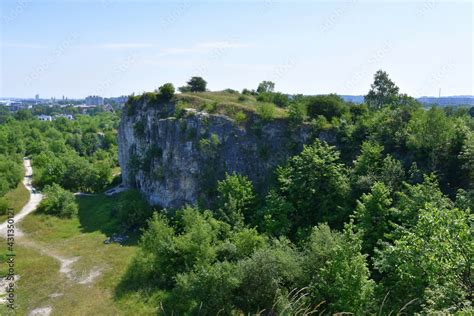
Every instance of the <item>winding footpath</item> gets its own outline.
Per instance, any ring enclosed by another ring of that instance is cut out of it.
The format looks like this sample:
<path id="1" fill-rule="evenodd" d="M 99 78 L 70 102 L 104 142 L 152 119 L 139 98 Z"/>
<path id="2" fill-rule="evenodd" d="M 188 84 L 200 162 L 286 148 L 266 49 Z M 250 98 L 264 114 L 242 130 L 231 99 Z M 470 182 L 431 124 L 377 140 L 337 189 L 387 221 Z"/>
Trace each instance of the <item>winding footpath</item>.
<path id="1" fill-rule="evenodd" d="M 68 279 L 74 283 L 81 284 L 83 285 L 92 283 L 101 273 L 102 269 L 95 267 L 89 274 L 79 278 L 71 267 L 80 257 L 66 258 L 60 256 L 24 237 L 17 243 L 35 250 L 42 254 L 56 259 L 60 264 L 59 272 L 65 275 Z M 18 225 L 26 216 L 36 210 L 43 198 L 43 194 L 36 191 L 32 184 L 32 178 L 33 172 L 30 159 L 24 157 L 24 163 L 25 175 L 22 182 L 30 194 L 29 200 L 25 205 L 20 212 L 14 215 L 15 237 L 21 237 L 25 234 L 21 230 Z M 52 311 L 52 306 L 45 306 L 33 310 L 27 315 L 32 316 L 48 316 Z M 8 220 L 1 224 L 0 225 L 0 237 L 6 239 L 7 235 L 7 230 Z M 63 295 L 60 293 L 55 293 L 51 295 Z M 0 280 L 0 284 L 3 284 L 3 280 Z M 0 288 L 0 294 L 4 294 L 1 290 Z M 0 299 L 0 305 L 2 302 L 1 297 Z"/>
<path id="2" fill-rule="evenodd" d="M 33 172 L 30 159 L 25 158 L 23 163 L 25 170 L 25 175 L 23 179 L 23 183 L 26 188 L 29 192 L 30 196 L 29 200 L 19 213 L 15 214 L 14 218 L 15 228 L 15 238 L 23 235 L 22 231 L 19 229 L 18 224 L 25 217 L 36 209 L 43 198 L 42 194 L 36 192 L 32 185 L 32 178 Z M 0 224 L 0 236 L 6 239 L 7 227 L 8 224 L 6 220 L 4 223 Z"/>

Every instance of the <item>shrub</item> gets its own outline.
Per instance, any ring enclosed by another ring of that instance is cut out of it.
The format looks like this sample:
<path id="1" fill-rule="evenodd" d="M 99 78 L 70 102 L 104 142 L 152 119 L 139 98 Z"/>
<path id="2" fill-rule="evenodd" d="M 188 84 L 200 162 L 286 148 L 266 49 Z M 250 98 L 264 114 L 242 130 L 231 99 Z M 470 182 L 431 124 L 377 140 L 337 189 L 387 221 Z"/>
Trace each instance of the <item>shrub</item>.
<path id="1" fill-rule="evenodd" d="M 218 182 L 218 204 L 219 208 L 218 213 L 219 218 L 233 226 L 240 227 L 243 223 L 244 217 L 248 218 L 252 215 L 250 212 L 255 201 L 255 197 L 252 183 L 244 176 L 235 173 L 231 175 L 227 174 L 224 180 Z"/>
<path id="2" fill-rule="evenodd" d="M 288 116 L 291 123 L 295 125 L 300 124 L 306 119 L 307 113 L 307 109 L 306 104 L 305 104 L 301 102 L 294 102 L 293 104 L 292 102 L 288 108 Z"/>
<path id="3" fill-rule="evenodd" d="M 45 187 L 44 191 L 45 197 L 39 205 L 38 210 L 47 214 L 66 218 L 70 218 L 77 215 L 78 211 L 78 206 L 75 200 L 74 194 L 66 190 L 57 184 L 53 184 Z"/>
<path id="4" fill-rule="evenodd" d="M 15 161 L 11 159 L 11 157 L 0 155 L 0 174 L 1 178 L 0 191 L 0 196 L 4 195 L 8 191 L 15 188 L 21 180 L 23 175 L 23 169 L 21 165 Z"/>
<path id="5" fill-rule="evenodd" d="M 220 143 L 219 137 L 215 134 L 212 134 L 210 138 L 211 139 L 208 139 L 204 138 L 199 141 L 199 150 L 205 155 L 212 158 L 213 157 L 217 154 L 217 150 Z"/>
<path id="6" fill-rule="evenodd" d="M 235 122 L 239 125 L 243 123 L 247 118 L 246 114 L 242 111 L 238 111 L 235 115 L 234 120 L 235 118 Z"/>
<path id="7" fill-rule="evenodd" d="M 244 102 L 248 100 L 248 97 L 244 95 L 240 95 L 238 98 L 239 103 L 240 102 Z"/>
<path id="8" fill-rule="evenodd" d="M 253 314 L 263 310 L 270 315 L 276 315 L 275 304 L 280 296 L 284 295 L 296 287 L 298 281 L 301 277 L 302 271 L 300 257 L 297 251 L 285 239 L 281 240 L 276 240 L 271 247 L 264 247 L 254 252 L 250 258 L 238 262 L 238 273 L 241 279 L 241 285 L 236 291 L 236 295 L 235 299 L 237 307 L 244 311 L 244 314 Z"/>
<path id="9" fill-rule="evenodd" d="M 316 96 L 309 98 L 308 105 L 308 114 L 311 118 L 315 118 L 322 114 L 327 120 L 331 120 L 334 117 L 340 117 L 343 113 L 348 112 L 348 107 L 340 97 L 334 94 L 328 95 L 322 95 Z"/>
<path id="10" fill-rule="evenodd" d="M 275 87 L 275 83 L 270 81 L 263 81 L 258 85 L 257 92 L 258 93 L 264 93 L 273 92 Z"/>
<path id="11" fill-rule="evenodd" d="M 228 89 L 223 90 L 223 92 L 231 94 L 238 94 L 239 92 L 233 89 L 228 88 Z"/>
<path id="12" fill-rule="evenodd" d="M 365 257 L 360 252 L 361 245 L 358 236 L 353 233 L 349 225 L 343 233 L 332 231 L 327 225 L 323 224 L 314 228 L 305 247 L 304 269 L 305 273 L 305 284 L 309 284 L 309 296 L 313 304 L 318 304 L 325 300 L 325 307 L 329 308 L 329 315 L 338 312 L 350 312 L 356 315 L 364 314 L 368 312 L 373 298 L 374 284 L 369 278 L 369 272 Z"/>
<path id="13" fill-rule="evenodd" d="M 184 273 L 177 276 L 177 288 L 175 291 L 176 297 L 178 297 L 181 304 L 185 300 L 195 303 L 189 308 L 194 314 L 213 315 L 231 315 L 235 307 L 233 302 L 234 298 L 234 293 L 240 283 L 236 269 L 236 265 L 228 262 L 224 262 L 200 268 L 195 272 Z"/>
<path id="14" fill-rule="evenodd" d="M 175 93 L 175 89 L 172 83 L 167 83 L 159 87 L 160 98 L 164 101 L 168 101 L 171 100 Z"/>
<path id="15" fill-rule="evenodd" d="M 144 122 L 140 121 L 139 121 L 135 123 L 133 127 L 134 129 L 134 135 L 139 138 L 143 138 L 145 135 L 145 126 Z"/>
<path id="16" fill-rule="evenodd" d="M 4 198 L 0 198 L 0 215 L 5 215 L 7 212 L 9 208 L 9 204 L 7 200 Z"/>
<path id="17" fill-rule="evenodd" d="M 275 116 L 276 111 L 275 106 L 274 104 L 270 103 L 262 103 L 257 106 L 257 113 L 264 121 L 268 121 L 272 120 Z"/>
<path id="18" fill-rule="evenodd" d="M 215 113 L 217 112 L 218 104 L 217 102 L 209 102 L 211 103 L 206 103 L 204 106 L 204 110 L 209 113 Z"/>
<path id="19" fill-rule="evenodd" d="M 341 227 L 343 222 L 347 219 L 347 213 L 345 209 L 345 204 L 349 189 L 349 183 L 345 166 L 339 160 L 339 153 L 333 146 L 329 146 L 324 142 L 317 140 L 313 145 L 304 147 L 303 151 L 298 155 L 290 158 L 286 165 L 277 169 L 277 176 L 280 194 L 288 200 L 294 206 L 295 211 L 293 223 L 294 227 L 302 228 L 314 225 L 319 222 L 327 222 L 333 225 L 338 225 Z"/>
<path id="20" fill-rule="evenodd" d="M 187 83 L 187 84 L 189 87 L 190 92 L 205 92 L 206 90 L 207 82 L 201 77 L 192 77 Z"/>
<path id="21" fill-rule="evenodd" d="M 255 90 L 250 90 L 245 88 L 242 90 L 242 94 L 247 95 L 254 95 L 256 94 Z"/>
<path id="22" fill-rule="evenodd" d="M 185 108 L 186 108 L 189 106 L 187 102 L 183 101 L 178 101 L 175 106 L 174 115 L 177 118 L 182 118 L 185 112 Z"/>
<path id="23" fill-rule="evenodd" d="M 128 228 L 134 228 L 143 227 L 152 214 L 152 209 L 137 190 L 130 190 L 125 192 L 121 195 L 118 210 L 118 217 L 121 223 L 125 225 Z"/>

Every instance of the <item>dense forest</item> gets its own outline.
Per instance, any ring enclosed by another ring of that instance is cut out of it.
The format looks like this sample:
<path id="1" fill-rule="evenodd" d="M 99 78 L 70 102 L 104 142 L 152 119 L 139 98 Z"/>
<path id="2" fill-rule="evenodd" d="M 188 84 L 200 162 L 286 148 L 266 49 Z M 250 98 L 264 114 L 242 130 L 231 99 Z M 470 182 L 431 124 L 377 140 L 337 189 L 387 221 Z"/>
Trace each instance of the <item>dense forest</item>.
<path id="1" fill-rule="evenodd" d="M 472 211 L 474 207 L 474 121 L 469 108 L 424 108 L 414 99 L 401 93 L 385 72 L 379 70 L 362 106 L 348 103 L 336 95 L 306 96 L 300 95 L 290 96 L 275 91 L 273 82 L 262 82 L 256 90 L 225 91 L 244 103 L 250 98 L 257 101 L 256 113 L 267 121 L 279 116 L 295 126 L 306 124 L 316 131 L 331 131 L 336 137 L 334 145 L 318 139 L 276 169 L 270 190 L 258 191 L 245 176 L 234 173 L 223 175 L 215 188 L 216 200 L 211 209 L 189 206 L 175 210 L 153 210 L 133 190 L 122 196 L 122 206 L 117 211 L 128 230 L 141 229 L 138 251 L 117 289 L 117 296 L 135 292 L 148 304 L 155 304 L 159 314 L 226 315 L 234 314 L 295 315 L 347 312 L 357 314 L 472 313 L 473 273 Z M 22 177 L 21 157 L 30 156 L 33 162 L 35 185 L 48 194 L 41 206 L 45 212 L 60 216 L 74 216 L 75 212 L 71 192 L 101 192 L 112 184 L 117 158 L 116 130 L 119 117 L 117 113 L 97 113 L 92 116 L 78 114 L 73 122 L 63 118 L 51 122 L 40 122 L 28 111 L 20 111 L 14 115 L 3 113 L 0 118 L 0 197 L 15 187 Z M 173 85 L 167 84 L 146 97 L 155 97 L 157 105 L 177 99 Z M 194 78 L 181 91 L 188 94 L 206 91 L 206 82 L 201 78 Z M 232 114 L 237 123 L 246 117 L 241 111 Z M 123 111 L 134 111 L 130 101 Z M 209 104 L 206 108 L 219 108 L 220 104 Z M 144 96 L 130 96 L 131 101 Z"/>
<path id="2" fill-rule="evenodd" d="M 0 113 L 0 172 L 2 176 L 0 180 L 0 199 L 1 213 L 5 213 L 8 205 L 2 198 L 8 191 L 16 187 L 23 177 L 23 157 L 27 156 L 31 158 L 35 171 L 33 181 L 38 190 L 56 185 L 73 192 L 100 192 L 112 182 L 114 168 L 118 165 L 117 158 L 116 127 L 118 123 L 118 115 L 114 113 L 98 113 L 92 116 L 88 115 L 77 115 L 75 120 L 69 120 L 64 117 L 60 117 L 51 122 L 39 121 L 30 110 L 21 110 L 12 115 L 5 110 Z"/>

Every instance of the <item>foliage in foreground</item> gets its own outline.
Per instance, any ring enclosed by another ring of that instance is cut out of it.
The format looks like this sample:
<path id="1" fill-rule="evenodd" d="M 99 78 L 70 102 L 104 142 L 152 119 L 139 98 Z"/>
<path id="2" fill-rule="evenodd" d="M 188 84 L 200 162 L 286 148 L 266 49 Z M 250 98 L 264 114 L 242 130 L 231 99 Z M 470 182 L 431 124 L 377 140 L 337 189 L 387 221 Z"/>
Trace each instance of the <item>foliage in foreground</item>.
<path id="1" fill-rule="evenodd" d="M 205 314 L 230 313 L 235 310 L 251 313 L 264 310 L 269 313 L 281 311 L 286 305 L 282 303 L 294 289 L 306 288 L 307 294 L 304 299 L 311 306 L 316 306 L 325 300 L 325 309 L 333 311 L 350 310 L 362 312 L 367 309 L 373 296 L 374 284 L 370 279 L 365 256 L 359 252 L 360 243 L 350 227 L 342 233 L 330 230 L 327 225 L 320 225 L 312 231 L 308 240 L 302 247 L 297 247 L 285 238 L 269 238 L 252 229 L 246 228 L 233 229 L 227 224 L 214 218 L 210 212 L 187 208 L 178 214 L 174 226 L 162 215 L 155 214 L 149 223 L 149 228 L 143 235 L 140 243 L 141 249 L 129 269 L 128 277 L 122 282 L 140 287 L 144 284 L 150 289 L 162 289 L 171 293 L 163 304 L 166 310 L 172 310 L 179 313 L 192 313 L 200 311 Z"/>
<path id="2" fill-rule="evenodd" d="M 463 109 L 450 111 L 434 108 L 425 111 L 413 99 L 401 94 L 386 74 L 379 72 L 367 97 L 368 106 L 348 105 L 335 95 L 311 97 L 294 96 L 287 106 L 291 129 L 309 122 L 313 131 L 335 133 L 337 148 L 317 139 L 275 170 L 275 181 L 264 196 L 254 190 L 253 185 L 244 175 L 228 174 L 217 186 L 218 197 L 215 209 L 203 210 L 192 208 L 154 215 L 142 237 L 138 251 L 119 290 L 151 293 L 155 304 L 167 312 L 182 314 L 233 314 L 238 313 L 297 314 L 303 310 L 328 313 L 349 312 L 356 314 L 439 313 L 472 312 L 472 248 L 473 171 L 472 120 Z M 261 85 L 258 92 L 246 92 L 246 96 L 257 95 L 261 102 L 274 102 L 273 85 L 268 82 Z M 264 109 L 255 108 L 262 118 Z"/>
<path id="3" fill-rule="evenodd" d="M 64 217 L 69 218 L 77 215 L 78 211 L 78 206 L 72 193 L 64 189 L 57 184 L 52 184 L 54 185 L 44 187 L 44 194 L 45 196 L 38 208 L 38 211 L 43 213 L 60 217 Z"/>

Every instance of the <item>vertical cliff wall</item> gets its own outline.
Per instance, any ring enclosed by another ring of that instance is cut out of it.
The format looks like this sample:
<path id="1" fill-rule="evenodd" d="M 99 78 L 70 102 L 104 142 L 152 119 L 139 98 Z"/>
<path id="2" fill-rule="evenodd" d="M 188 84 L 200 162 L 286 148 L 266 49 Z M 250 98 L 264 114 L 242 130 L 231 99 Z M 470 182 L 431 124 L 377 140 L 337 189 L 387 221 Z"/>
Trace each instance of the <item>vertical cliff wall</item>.
<path id="1" fill-rule="evenodd" d="M 273 175 L 274 168 L 285 161 L 288 157 L 301 151 L 303 144 L 309 143 L 312 139 L 309 127 L 291 128 L 287 120 L 282 119 L 265 122 L 249 112 L 247 121 L 239 125 L 229 117 L 186 109 L 175 116 L 175 105 L 171 103 L 152 106 L 145 101 L 140 103 L 133 105 L 133 111 L 124 109 L 118 133 L 119 147 L 119 160 L 122 170 L 123 181 L 126 186 L 139 189 L 146 197 L 151 204 L 169 208 L 181 207 L 186 204 L 195 204 L 200 202 L 206 205 L 210 203 L 214 195 L 217 181 L 225 177 L 225 173 L 235 172 L 246 176 L 254 183 L 256 190 L 266 190 Z"/>

